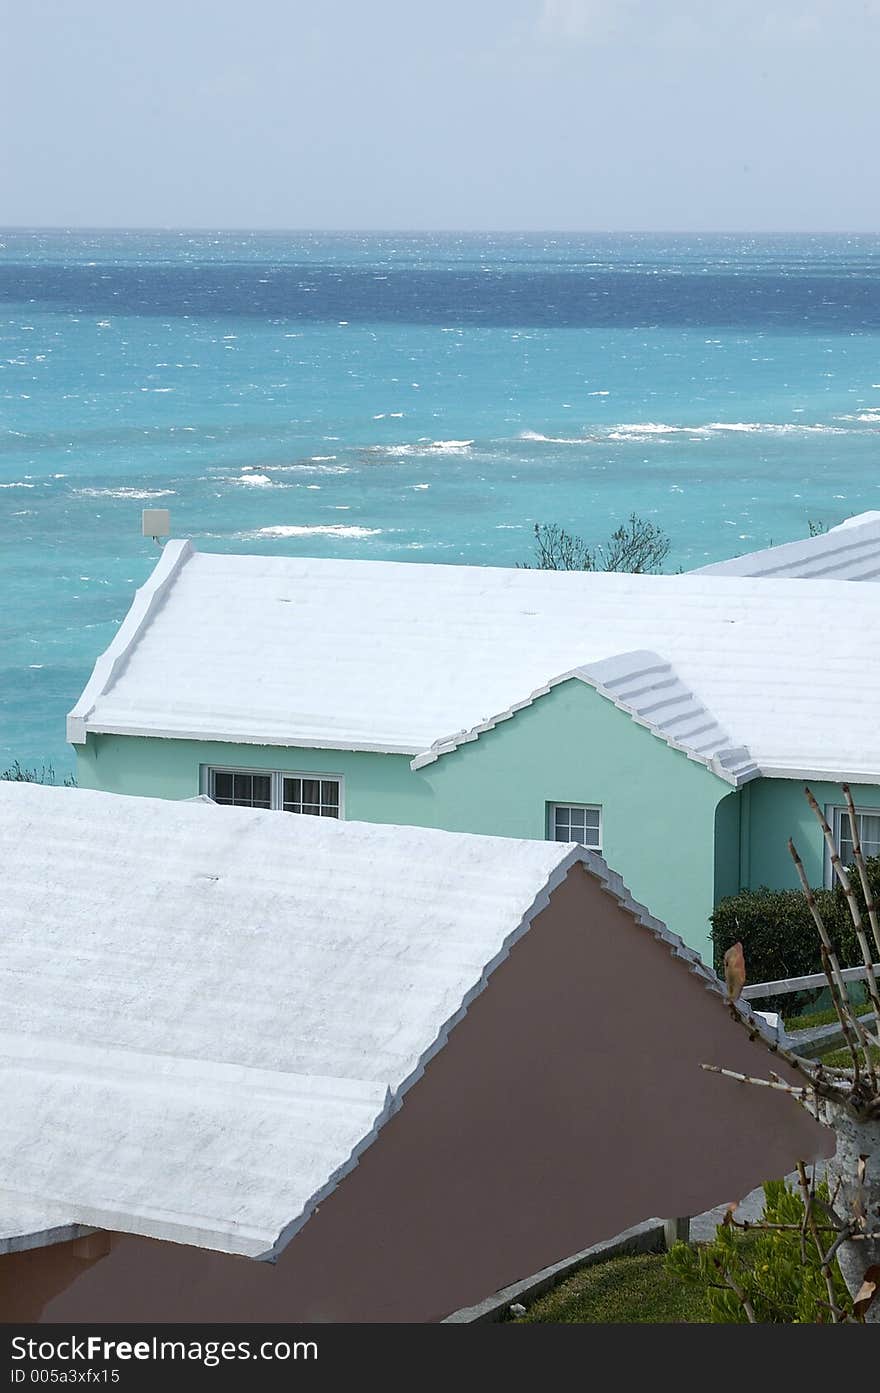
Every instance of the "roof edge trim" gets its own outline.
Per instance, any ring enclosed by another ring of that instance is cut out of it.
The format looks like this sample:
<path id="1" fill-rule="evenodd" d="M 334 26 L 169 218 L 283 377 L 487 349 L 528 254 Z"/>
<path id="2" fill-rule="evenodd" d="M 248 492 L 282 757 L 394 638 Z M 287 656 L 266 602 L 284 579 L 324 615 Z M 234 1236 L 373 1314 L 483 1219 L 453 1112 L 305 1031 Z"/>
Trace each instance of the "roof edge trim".
<path id="1" fill-rule="evenodd" d="M 670 736 L 582 668 L 577 668 L 559 675 L 533 691 L 528 697 L 467 730 L 462 730 L 436 742 L 413 759 L 410 767 L 415 771 L 458 749 L 461 745 L 473 741 L 502 722 L 511 718 L 559 685 L 570 680 L 577 680 L 590 687 L 672 749 L 682 752 L 690 759 L 703 765 L 723 781 L 735 788 L 761 775 L 761 769 L 751 761 L 747 749 L 742 746 L 743 758 L 740 766 L 735 771 L 727 768 L 717 755 L 709 757 L 702 755 Z"/>
<path id="2" fill-rule="evenodd" d="M 354 739 L 338 740 L 302 736 L 295 733 L 281 734 L 268 734 L 261 732 L 254 735 L 220 730 L 208 732 L 194 728 L 171 729 L 167 727 L 154 727 L 132 723 L 96 720 L 87 724 L 90 733 L 173 740 L 190 740 L 205 744 L 215 743 L 287 749 L 312 749 L 401 755 L 410 757 L 418 754 L 421 748 L 412 743 L 404 745 L 392 742 L 371 742 Z"/>
<path id="3" fill-rule="evenodd" d="M 506 937 L 498 951 L 483 967 L 478 978 L 464 996 L 459 1006 L 441 1027 L 433 1042 L 420 1055 L 413 1070 L 394 1090 L 389 1087 L 384 1106 L 369 1131 L 353 1149 L 348 1159 L 306 1203 L 298 1216 L 280 1232 L 271 1250 L 263 1255 L 264 1259 L 274 1261 L 303 1227 L 314 1212 L 337 1187 L 340 1181 L 355 1168 L 361 1156 L 376 1139 L 384 1125 L 402 1106 L 405 1095 L 422 1076 L 428 1064 L 445 1046 L 451 1032 L 465 1016 L 472 1003 L 485 989 L 493 972 L 509 955 L 512 948 L 529 929 L 534 918 L 549 904 L 551 895 L 575 863 L 585 861 L 593 855 L 584 848 L 571 845 L 566 852 L 564 844 L 559 844 L 561 855 L 517 925 Z"/>
<path id="4" fill-rule="evenodd" d="M 389 1089 L 385 1105 L 370 1130 L 355 1147 L 348 1159 L 306 1203 L 299 1215 L 280 1232 L 271 1250 L 260 1255 L 264 1260 L 275 1261 L 316 1210 L 337 1187 L 341 1180 L 356 1167 L 361 1156 L 376 1139 L 384 1125 L 402 1106 L 405 1095 L 422 1076 L 428 1064 L 445 1047 L 450 1034 L 466 1015 L 471 1005 L 485 990 L 492 975 L 531 926 L 533 921 L 549 904 L 552 895 L 575 865 L 581 865 L 639 926 L 645 928 L 697 977 L 706 989 L 728 1002 L 726 988 L 714 971 L 703 962 L 701 956 L 635 900 L 619 875 L 610 868 L 601 856 L 582 846 L 572 844 L 549 873 L 541 888 L 515 928 L 507 935 L 495 956 L 484 966 L 478 979 L 464 997 L 460 1005 L 442 1026 L 433 1042 L 420 1056 L 414 1069 L 395 1090 Z M 748 1002 L 739 999 L 733 1005 L 739 1014 L 749 1020 L 756 1033 L 771 1045 L 775 1043 L 775 1035 L 766 1022 L 754 1013 Z"/>
<path id="5" fill-rule="evenodd" d="M 107 692 L 121 673 L 138 639 L 151 620 L 188 559 L 195 553 L 191 542 L 187 539 L 168 541 L 158 562 L 145 582 L 136 592 L 129 611 L 107 649 L 99 656 L 84 690 L 67 717 L 67 740 L 74 745 L 85 745 L 89 717 L 98 699 Z"/>

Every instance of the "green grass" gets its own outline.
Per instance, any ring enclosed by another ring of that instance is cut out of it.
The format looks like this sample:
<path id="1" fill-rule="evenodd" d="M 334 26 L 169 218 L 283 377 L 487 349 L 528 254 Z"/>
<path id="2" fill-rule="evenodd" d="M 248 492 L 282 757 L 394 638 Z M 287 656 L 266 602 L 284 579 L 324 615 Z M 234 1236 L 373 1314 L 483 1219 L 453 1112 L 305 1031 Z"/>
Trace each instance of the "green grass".
<path id="1" fill-rule="evenodd" d="M 837 1019 L 837 1015 L 833 1007 L 799 1016 L 784 1016 L 785 1029 L 794 1030 L 812 1029 L 823 1025 L 835 1023 Z M 871 1006 L 868 1001 L 855 1007 L 855 1013 L 860 1016 L 871 1011 Z"/>
<path id="2" fill-rule="evenodd" d="M 851 1069 L 852 1061 L 848 1048 L 838 1048 L 823 1055 L 816 1061 L 827 1065 L 830 1067 Z M 880 1051 L 875 1047 L 870 1047 L 870 1053 L 872 1060 L 875 1064 L 880 1064 Z"/>
<path id="3" fill-rule="evenodd" d="M 577 1272 L 559 1286 L 538 1299 L 517 1323 L 708 1323 L 709 1315 L 702 1290 L 686 1286 L 666 1271 L 664 1254 L 646 1254 L 615 1258 Z"/>

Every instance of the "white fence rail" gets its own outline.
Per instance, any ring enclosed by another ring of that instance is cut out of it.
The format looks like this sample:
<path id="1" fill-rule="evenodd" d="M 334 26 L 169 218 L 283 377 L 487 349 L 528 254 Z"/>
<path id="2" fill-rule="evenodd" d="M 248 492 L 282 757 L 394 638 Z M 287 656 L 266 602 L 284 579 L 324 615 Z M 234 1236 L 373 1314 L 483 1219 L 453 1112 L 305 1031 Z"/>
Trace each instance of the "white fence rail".
<path id="1" fill-rule="evenodd" d="M 777 996 L 827 985 L 827 978 L 823 972 L 811 975 L 747 985 L 741 993 L 745 1000 Z M 842 969 L 841 977 L 847 982 L 863 980 L 867 977 L 867 970 L 864 966 Z M 875 974 L 880 974 L 880 962 L 873 965 Z"/>

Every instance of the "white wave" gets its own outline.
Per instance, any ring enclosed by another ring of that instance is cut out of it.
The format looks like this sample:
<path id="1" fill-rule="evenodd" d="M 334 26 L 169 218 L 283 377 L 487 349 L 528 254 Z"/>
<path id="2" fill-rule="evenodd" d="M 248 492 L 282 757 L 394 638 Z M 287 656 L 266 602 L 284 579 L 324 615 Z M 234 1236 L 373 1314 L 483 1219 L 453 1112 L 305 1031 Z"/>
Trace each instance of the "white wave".
<path id="1" fill-rule="evenodd" d="M 776 434 L 842 434 L 847 433 L 843 428 L 823 424 L 748 422 L 728 423 L 714 422 L 707 426 L 709 430 L 720 432 Z"/>
<path id="2" fill-rule="evenodd" d="M 261 528 L 254 535 L 276 537 L 289 537 L 313 535 L 322 535 L 350 539 L 357 539 L 381 534 L 381 529 L 353 525 L 327 524 L 310 526 L 304 525 L 280 525 Z"/>
<path id="3" fill-rule="evenodd" d="M 709 429 L 717 431 L 722 431 L 746 433 L 758 432 L 766 428 L 760 423 L 722 423 L 714 422 L 710 424 Z"/>
<path id="4" fill-rule="evenodd" d="M 264 467 L 270 475 L 292 473 L 307 476 L 339 475 L 350 473 L 350 466 L 328 463 L 318 463 L 308 462 L 283 465 L 268 465 Z M 336 457 L 327 457 L 332 460 Z"/>
<path id="5" fill-rule="evenodd" d="M 0 488 L 6 489 L 19 488 L 33 489 L 36 484 L 29 482 L 12 482 L 0 484 Z"/>
<path id="6" fill-rule="evenodd" d="M 250 473 L 244 473 L 240 476 L 232 481 L 233 482 L 250 486 L 262 487 L 273 486 L 273 481 L 268 475 L 251 471 Z"/>
<path id="7" fill-rule="evenodd" d="M 174 490 L 149 490 L 130 487 L 120 487 L 116 488 L 84 488 L 72 490 L 76 495 L 87 497 L 101 497 L 134 500 L 152 500 L 176 495 Z"/>
<path id="8" fill-rule="evenodd" d="M 660 435 L 682 433 L 697 433 L 710 428 L 698 426 L 679 426 L 653 422 L 622 424 L 618 426 L 616 430 L 647 435 Z"/>
<path id="9" fill-rule="evenodd" d="M 464 454 L 474 445 L 474 440 L 441 440 L 435 441 L 425 440 L 414 443 L 387 445 L 375 445 L 367 447 L 370 453 L 385 455 L 391 457 L 437 454 Z"/>
<path id="10" fill-rule="evenodd" d="M 621 429 L 609 432 L 607 439 L 614 441 L 627 442 L 646 442 L 652 439 L 651 435 L 638 431 Z"/>
<path id="11" fill-rule="evenodd" d="M 588 442 L 589 437 L 549 437 L 539 432 L 529 430 L 525 430 L 520 433 L 519 439 L 526 441 L 541 443 L 565 444 L 568 445 L 581 445 Z"/>

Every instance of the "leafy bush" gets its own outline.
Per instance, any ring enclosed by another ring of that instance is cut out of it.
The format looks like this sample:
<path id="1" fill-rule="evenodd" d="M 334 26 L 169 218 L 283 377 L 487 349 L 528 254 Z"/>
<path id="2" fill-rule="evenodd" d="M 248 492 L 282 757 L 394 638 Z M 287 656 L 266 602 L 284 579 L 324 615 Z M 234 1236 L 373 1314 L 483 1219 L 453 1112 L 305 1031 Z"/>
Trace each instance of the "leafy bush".
<path id="1" fill-rule="evenodd" d="M 58 781 L 53 767 L 44 765 L 39 768 L 23 768 L 19 761 L 15 760 L 12 765 L 4 770 L 0 770 L 0 781 L 23 782 L 47 785 L 56 785 Z M 72 787 L 76 785 L 76 779 L 71 775 L 65 775 L 61 781 L 63 786 Z"/>
<path id="2" fill-rule="evenodd" d="M 742 941 L 749 981 L 754 982 L 809 975 L 821 971 L 819 940 L 803 893 L 799 890 L 773 890 L 763 887 L 757 890 L 744 890 L 721 901 L 711 916 L 713 945 L 716 970 L 721 971 L 724 953 L 735 942 Z M 818 889 L 813 893 L 842 966 L 859 965 L 862 960 L 845 896 L 838 885 L 834 890 Z M 869 882 L 875 899 L 880 898 L 880 860 L 878 856 L 867 861 Z M 856 894 L 864 912 L 864 900 L 859 886 Z M 787 998 L 786 1005 L 790 1010 L 793 998 Z"/>
<path id="3" fill-rule="evenodd" d="M 804 1218 L 804 1200 L 798 1191 L 789 1189 L 783 1180 L 765 1184 L 765 1223 L 797 1226 L 783 1231 L 753 1230 L 745 1241 L 731 1224 L 719 1225 L 714 1242 L 696 1249 L 678 1242 L 666 1257 L 667 1269 L 686 1285 L 704 1288 L 712 1323 L 749 1323 L 742 1296 L 750 1303 L 757 1323 L 831 1323 L 827 1288 L 815 1242 L 809 1234 L 803 1244 L 799 1230 Z M 832 1279 L 836 1305 L 844 1311 L 851 1312 L 852 1302 L 835 1260 L 832 1266 Z M 828 1186 L 825 1181 L 816 1188 L 818 1201 L 829 1204 Z M 830 1236 L 824 1236 L 823 1241 L 830 1244 Z"/>

